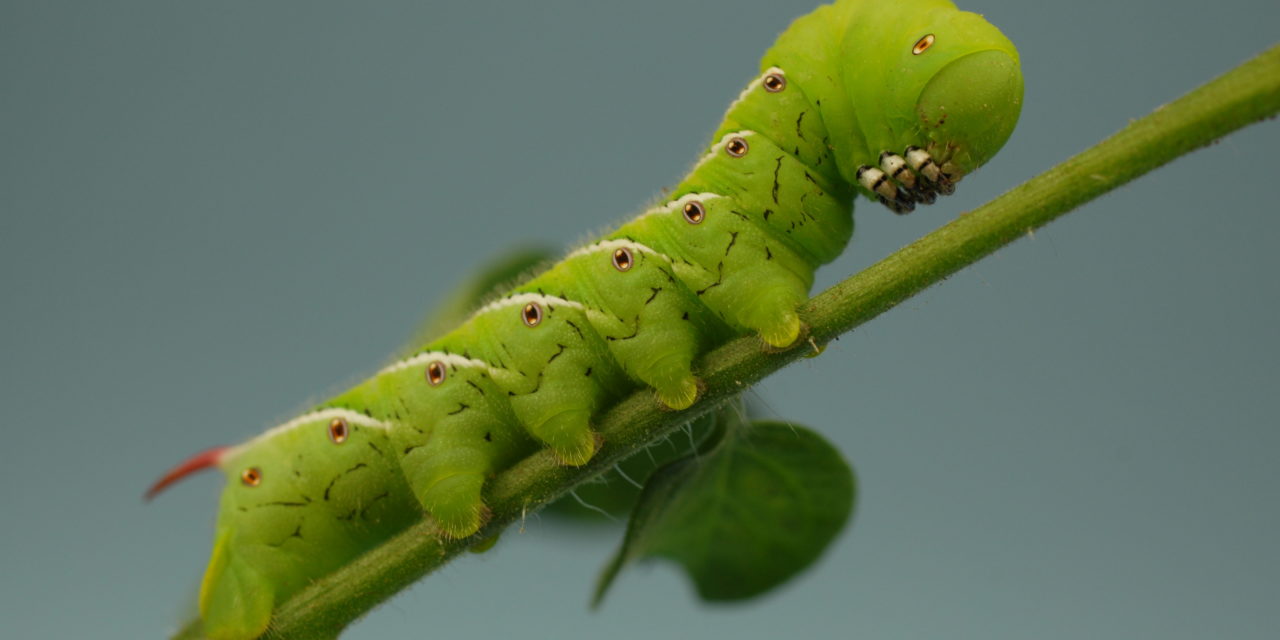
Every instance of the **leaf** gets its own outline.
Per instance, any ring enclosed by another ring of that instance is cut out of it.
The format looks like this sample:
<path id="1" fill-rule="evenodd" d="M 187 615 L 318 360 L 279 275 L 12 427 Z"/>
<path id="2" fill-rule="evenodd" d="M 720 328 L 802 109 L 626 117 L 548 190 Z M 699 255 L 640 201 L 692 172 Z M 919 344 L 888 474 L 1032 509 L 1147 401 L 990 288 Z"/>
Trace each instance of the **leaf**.
<path id="1" fill-rule="evenodd" d="M 656 471 L 647 483 L 634 510 L 622 544 L 598 582 L 592 606 L 597 606 L 620 570 L 635 559 L 663 557 L 676 561 L 687 571 L 702 599 L 709 601 L 733 601 L 757 596 L 782 584 L 814 562 L 844 526 L 853 509 L 856 492 L 854 474 L 839 452 L 814 431 L 787 423 L 760 421 L 746 425 L 725 420 L 723 433 L 710 435 L 706 452 L 676 461 Z"/>

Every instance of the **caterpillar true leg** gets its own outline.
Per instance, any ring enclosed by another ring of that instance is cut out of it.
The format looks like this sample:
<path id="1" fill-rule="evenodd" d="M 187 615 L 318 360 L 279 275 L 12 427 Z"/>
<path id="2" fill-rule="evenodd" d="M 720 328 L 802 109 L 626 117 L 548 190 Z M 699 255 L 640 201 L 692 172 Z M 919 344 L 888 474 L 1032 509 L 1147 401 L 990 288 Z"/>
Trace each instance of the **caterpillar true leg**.
<path id="1" fill-rule="evenodd" d="M 857 170 L 856 175 L 859 184 L 875 195 L 880 203 L 888 207 L 897 214 L 906 214 L 914 210 L 914 200 L 887 175 L 885 171 L 865 164 Z"/>
<path id="2" fill-rule="evenodd" d="M 918 146 L 909 146 L 905 152 L 908 165 L 921 176 L 925 178 L 931 189 L 946 195 L 954 194 L 954 182 L 942 169 L 928 152 Z"/>

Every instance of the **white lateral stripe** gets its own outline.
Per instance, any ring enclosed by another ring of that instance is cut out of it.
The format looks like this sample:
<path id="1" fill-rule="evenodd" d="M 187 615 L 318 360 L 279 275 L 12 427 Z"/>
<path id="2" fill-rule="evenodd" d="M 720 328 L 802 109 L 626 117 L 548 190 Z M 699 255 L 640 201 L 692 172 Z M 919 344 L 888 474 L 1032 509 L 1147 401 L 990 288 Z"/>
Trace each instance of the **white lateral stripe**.
<path id="1" fill-rule="evenodd" d="M 725 112 L 731 111 L 742 101 L 748 97 L 750 93 L 756 89 L 762 84 L 764 77 L 770 74 L 776 74 L 785 77 L 785 72 L 781 69 L 777 67 L 771 67 L 764 71 L 743 89 L 738 96 L 729 106 Z"/>
<path id="2" fill-rule="evenodd" d="M 336 418 L 346 420 L 349 424 L 378 429 L 389 429 L 391 425 L 361 413 L 343 408 L 327 408 L 304 414 L 270 429 L 258 437 L 264 437 L 294 429 L 306 424 L 324 420 L 332 420 Z"/>
<path id="3" fill-rule="evenodd" d="M 705 193 L 693 193 L 687 194 L 675 200 L 659 206 L 650 209 L 644 212 L 640 217 L 663 214 L 669 214 L 677 212 L 683 213 L 683 209 L 685 205 L 692 201 L 698 201 L 705 202 L 725 197 L 718 194 L 707 192 Z"/>
<path id="4" fill-rule="evenodd" d="M 342 408 L 327 408 L 304 414 L 271 428 L 248 441 L 225 450 L 219 458 L 219 465 L 228 460 L 235 458 L 244 450 L 251 447 L 257 442 L 269 439 L 282 433 L 293 430 L 312 423 L 340 418 L 353 425 L 384 430 L 390 429 L 392 425 L 358 412 Z"/>
<path id="5" fill-rule="evenodd" d="M 726 112 L 731 111 L 741 102 L 747 98 L 750 94 L 762 84 L 764 75 L 762 74 L 751 81 L 730 104 L 726 110 Z"/>
<path id="6" fill-rule="evenodd" d="M 564 306 L 581 310 L 586 310 L 583 304 L 562 298 L 534 293 L 523 293 L 494 301 L 478 310 L 474 315 L 479 315 L 508 307 L 517 306 L 522 307 L 530 303 L 537 303 L 544 306 Z"/>
<path id="7" fill-rule="evenodd" d="M 409 358 L 394 363 L 377 372 L 374 376 L 392 373 L 437 361 L 445 365 L 461 368 L 477 368 L 490 369 L 489 365 L 483 361 L 467 358 L 461 355 L 435 351 L 427 351 L 415 355 Z"/>
<path id="8" fill-rule="evenodd" d="M 690 171 L 691 174 L 703 164 L 717 155 L 732 137 L 737 137 L 748 138 L 756 133 L 750 130 L 741 130 L 739 131 L 726 133 L 720 140 L 713 144 L 708 152 L 701 158 L 698 161 Z"/>
<path id="9" fill-rule="evenodd" d="M 624 239 L 615 239 L 611 240 L 604 240 L 578 249 L 568 254 L 565 258 L 565 260 L 594 253 L 607 251 L 611 252 L 621 248 L 629 249 L 637 252 L 641 252 L 659 256 L 666 258 L 666 256 L 642 244 Z"/>

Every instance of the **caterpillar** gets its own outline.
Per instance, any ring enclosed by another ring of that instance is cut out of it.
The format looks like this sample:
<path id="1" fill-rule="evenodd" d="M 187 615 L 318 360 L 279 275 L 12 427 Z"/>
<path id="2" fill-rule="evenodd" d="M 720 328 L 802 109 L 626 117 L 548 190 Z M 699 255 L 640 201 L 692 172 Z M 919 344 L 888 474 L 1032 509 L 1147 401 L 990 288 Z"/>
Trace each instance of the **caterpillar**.
<path id="1" fill-rule="evenodd" d="M 840 0 L 794 22 L 763 57 L 759 73 L 733 101 L 704 154 L 664 201 L 474 311 L 467 320 L 348 390 L 242 444 L 203 451 L 174 468 L 151 487 L 149 497 L 201 468 L 219 467 L 226 473 L 211 557 L 200 587 L 199 607 L 209 638 L 255 638 L 267 629 L 273 609 L 311 581 L 336 569 L 423 517 L 433 519 L 443 537 L 462 538 L 476 533 L 486 522 L 485 483 L 494 474 L 543 446 L 565 465 L 585 465 L 600 445 L 591 420 L 612 401 L 639 388 L 652 389 L 656 403 L 681 411 L 699 400 L 695 358 L 731 337 L 754 334 L 770 349 L 793 348 L 805 333 L 797 308 L 807 300 L 815 269 L 840 255 L 853 233 L 853 200 L 860 194 L 902 214 L 954 191 L 956 182 L 992 157 L 1010 136 L 1021 109 L 1022 81 L 1017 52 L 1007 38 L 980 16 L 958 10 L 949 0 Z"/>

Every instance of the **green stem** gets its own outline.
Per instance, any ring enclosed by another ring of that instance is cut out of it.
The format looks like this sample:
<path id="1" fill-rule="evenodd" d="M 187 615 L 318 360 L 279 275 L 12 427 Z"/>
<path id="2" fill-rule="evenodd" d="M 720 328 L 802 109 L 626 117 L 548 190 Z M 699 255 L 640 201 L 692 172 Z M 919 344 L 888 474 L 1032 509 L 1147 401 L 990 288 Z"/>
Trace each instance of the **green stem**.
<path id="1" fill-rule="evenodd" d="M 1083 203 L 1230 132 L 1280 112 L 1280 46 L 1276 46 L 1182 98 L 1133 123 L 1115 135 L 917 241 L 812 299 L 802 310 L 814 345 L 822 344 L 888 310 L 918 292 Z M 691 410 L 675 413 L 661 410 L 648 390 L 633 394 L 609 410 L 598 423 L 605 444 L 588 465 L 580 468 L 560 467 L 546 450 L 532 455 L 499 476 L 488 491 L 493 518 L 478 536 L 496 536 L 503 529 L 646 446 L 812 350 L 803 347 L 780 353 L 764 351 L 755 336 L 734 340 L 703 357 L 699 367 L 707 392 Z M 420 523 L 280 605 L 272 622 L 270 638 L 333 638 L 352 621 L 465 550 L 470 543 L 442 540 L 429 523 Z M 199 638 L 198 620 L 174 637 Z"/>

